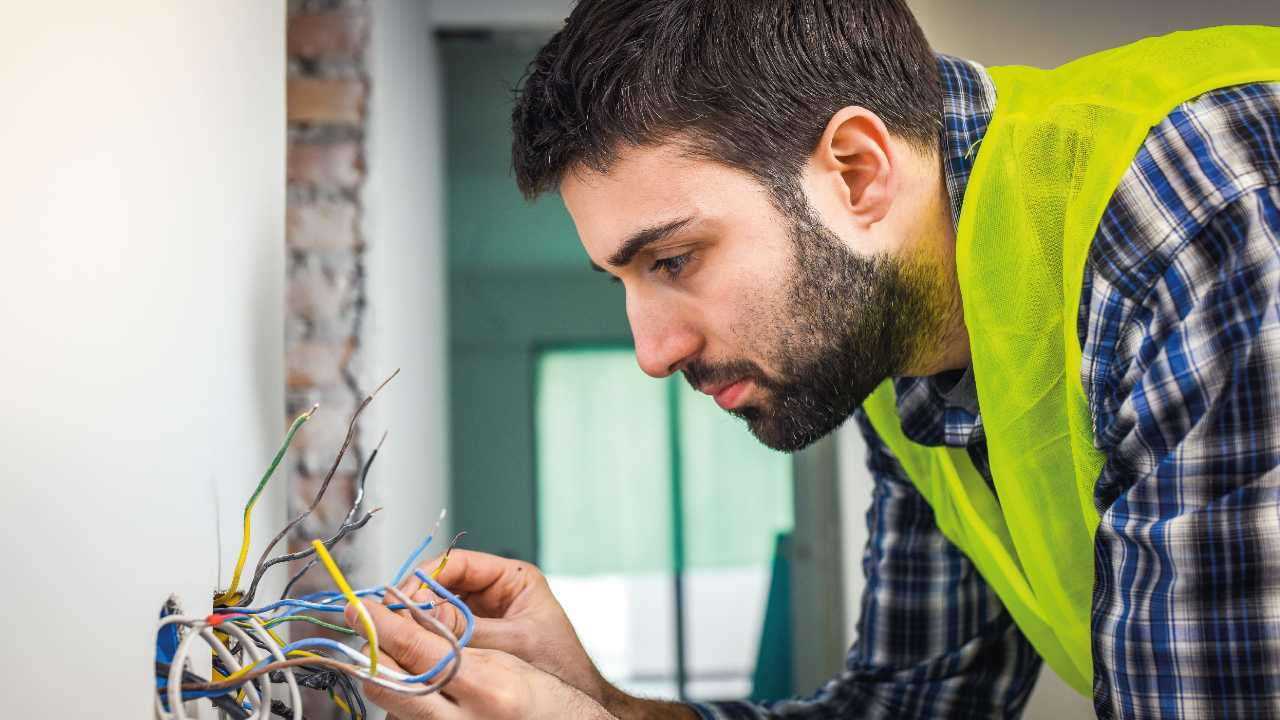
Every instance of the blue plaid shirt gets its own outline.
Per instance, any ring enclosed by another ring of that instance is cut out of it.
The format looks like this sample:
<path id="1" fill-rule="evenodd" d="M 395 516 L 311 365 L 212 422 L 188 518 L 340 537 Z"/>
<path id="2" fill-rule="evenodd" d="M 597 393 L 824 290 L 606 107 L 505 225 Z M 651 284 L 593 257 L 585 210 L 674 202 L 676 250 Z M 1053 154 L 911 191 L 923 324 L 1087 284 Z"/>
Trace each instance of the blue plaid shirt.
<path id="1" fill-rule="evenodd" d="M 1094 705 L 1100 718 L 1280 718 L 1280 315 L 1280 84 L 1255 84 L 1212 91 L 1180 106 L 1152 130 L 1108 205 L 1089 252 L 1078 323 L 1083 359 L 1082 379 L 1090 402 L 1096 443 L 1108 456 L 1094 494 L 1101 518 L 1096 538 L 1093 613 Z M 866 581 L 857 634 L 843 673 L 806 699 L 768 704 L 724 703 L 694 706 L 705 718 L 904 718 L 1011 717 L 1022 712 L 1042 662 L 974 567 L 937 529 L 932 512 L 860 411 L 854 416 L 869 446 L 868 464 L 875 481 L 862 566 Z M 964 447 L 990 482 L 982 420 L 966 372 L 895 380 L 903 429 L 917 443 Z M 995 90 L 985 70 L 972 62 L 940 56 L 945 93 L 942 162 L 956 219 L 972 164 L 995 105 Z"/>

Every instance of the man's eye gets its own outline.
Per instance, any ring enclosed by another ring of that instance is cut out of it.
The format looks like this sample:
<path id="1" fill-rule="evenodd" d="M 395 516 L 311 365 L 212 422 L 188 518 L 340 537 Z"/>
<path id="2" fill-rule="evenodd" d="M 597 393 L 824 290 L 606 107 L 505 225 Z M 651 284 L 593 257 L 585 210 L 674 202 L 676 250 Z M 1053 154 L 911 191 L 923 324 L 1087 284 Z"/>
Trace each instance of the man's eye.
<path id="1" fill-rule="evenodd" d="M 650 271 L 659 272 L 665 272 L 670 278 L 674 278 L 678 276 L 690 259 L 692 253 L 686 253 L 668 258 L 657 259 L 654 263 Z"/>

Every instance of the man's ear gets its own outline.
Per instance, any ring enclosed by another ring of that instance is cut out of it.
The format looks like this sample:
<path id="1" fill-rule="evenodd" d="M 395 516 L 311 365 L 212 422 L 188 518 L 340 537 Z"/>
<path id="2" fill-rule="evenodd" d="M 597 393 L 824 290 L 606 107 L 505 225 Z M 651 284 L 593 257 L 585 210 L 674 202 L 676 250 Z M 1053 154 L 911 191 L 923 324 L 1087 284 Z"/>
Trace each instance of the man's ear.
<path id="1" fill-rule="evenodd" d="M 896 156 L 890 141 L 890 134 L 878 116 L 866 108 L 850 106 L 841 109 L 831 117 L 810 159 L 810 171 L 820 193 L 834 193 L 843 211 L 858 225 L 868 226 L 884 218 L 890 210 L 897 188 L 898 175 L 895 171 Z"/>

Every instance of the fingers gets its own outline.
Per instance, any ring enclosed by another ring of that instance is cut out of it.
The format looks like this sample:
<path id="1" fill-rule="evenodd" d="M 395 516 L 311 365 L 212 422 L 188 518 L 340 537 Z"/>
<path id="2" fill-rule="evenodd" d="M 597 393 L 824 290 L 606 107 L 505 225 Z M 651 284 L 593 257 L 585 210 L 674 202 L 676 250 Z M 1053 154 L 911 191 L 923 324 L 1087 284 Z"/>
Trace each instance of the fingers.
<path id="1" fill-rule="evenodd" d="M 529 589 L 542 581 L 541 574 L 536 567 L 528 563 L 479 552 L 464 550 L 454 550 L 450 556 L 449 561 L 436 580 L 455 594 L 468 594 L 468 603 L 474 611 L 489 617 L 502 617 L 506 615 L 513 602 Z M 436 557 L 419 567 L 428 574 L 439 565 L 440 558 Z"/>
<path id="2" fill-rule="evenodd" d="M 412 674 L 421 674 L 436 665 L 438 661 L 450 652 L 451 646 L 447 641 L 421 627 L 414 621 L 389 610 L 381 604 L 366 599 L 361 601 L 371 617 L 378 639 L 380 662 L 383 656 L 389 656 Z M 349 606 L 343 614 L 349 627 L 367 640 L 367 632 L 356 608 Z"/>
<path id="3" fill-rule="evenodd" d="M 441 694 L 437 693 L 423 696 L 410 696 L 366 681 L 362 683 L 366 698 L 389 712 L 389 720 L 457 720 L 463 717 L 461 712 L 453 702 Z M 413 672 L 402 667 L 392 658 L 387 658 L 385 662 L 388 668 L 405 672 Z"/>
<path id="4" fill-rule="evenodd" d="M 415 604 L 421 605 L 430 601 L 435 606 L 427 611 L 448 628 L 455 637 L 462 638 L 467 630 L 466 616 L 454 605 L 443 599 L 415 577 L 411 577 L 407 587 L 398 588 L 403 592 L 410 595 Z M 473 616 L 472 637 L 469 644 L 474 647 L 497 649 L 511 652 L 513 648 L 502 642 L 505 632 L 506 623 L 502 620 Z M 388 591 L 383 598 L 383 605 L 389 605 L 398 602 L 392 593 Z M 400 611 L 401 616 L 409 618 L 408 611 Z"/>
<path id="5" fill-rule="evenodd" d="M 470 647 L 497 649 L 511 652 L 512 648 L 504 640 L 510 622 L 505 620 L 479 617 L 473 616 L 473 633 L 469 643 Z M 455 637 L 461 638 L 466 630 L 466 619 L 462 612 L 452 604 L 440 601 L 430 612 L 449 629 Z"/>
<path id="6" fill-rule="evenodd" d="M 413 590 L 409 586 L 409 581 L 404 581 L 399 589 L 410 597 L 413 604 L 420 605 L 430 602 L 438 605 L 442 601 L 428 588 L 421 587 L 421 583 L 416 578 L 411 576 Z M 382 596 L 382 603 L 385 607 L 401 603 L 392 592 L 388 591 Z M 411 616 L 407 608 L 395 611 L 408 620 Z"/>
<path id="7" fill-rule="evenodd" d="M 466 631 L 466 617 L 456 606 L 440 598 L 428 587 L 424 587 L 416 577 L 412 577 L 412 586 L 416 591 L 405 588 L 399 588 L 403 592 L 410 595 L 413 603 L 419 605 L 429 602 L 434 603 L 434 608 L 423 611 L 430 613 L 446 627 L 455 638 L 462 638 Z M 495 649 L 511 652 L 517 650 L 516 646 L 503 641 L 508 634 L 504 620 L 473 617 L 472 636 L 468 645 L 473 647 Z M 390 591 L 383 596 L 382 604 L 388 606 L 399 602 Z M 396 612 L 407 620 L 412 620 L 408 609 Z"/>

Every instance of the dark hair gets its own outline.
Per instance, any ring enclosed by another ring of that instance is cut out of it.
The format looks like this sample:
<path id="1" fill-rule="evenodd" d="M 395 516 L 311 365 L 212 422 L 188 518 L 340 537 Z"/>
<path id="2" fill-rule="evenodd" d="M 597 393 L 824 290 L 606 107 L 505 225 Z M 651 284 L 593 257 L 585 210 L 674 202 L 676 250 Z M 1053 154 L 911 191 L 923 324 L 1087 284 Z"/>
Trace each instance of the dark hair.
<path id="1" fill-rule="evenodd" d="M 778 194 L 793 196 L 801 169 L 818 142 L 831 116 L 842 107 L 856 104 L 877 113 L 891 132 L 922 149 L 936 150 L 941 126 L 941 84 L 935 56 L 904 0 L 580 0 L 565 23 L 531 61 L 518 91 L 513 114 L 513 165 L 519 189 L 529 198 L 557 188 L 564 175 L 578 165 L 605 172 L 621 147 L 675 141 L 687 151 L 748 172 Z"/>

